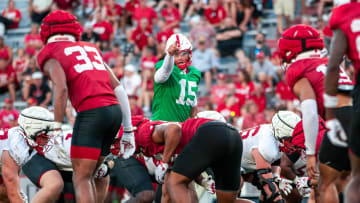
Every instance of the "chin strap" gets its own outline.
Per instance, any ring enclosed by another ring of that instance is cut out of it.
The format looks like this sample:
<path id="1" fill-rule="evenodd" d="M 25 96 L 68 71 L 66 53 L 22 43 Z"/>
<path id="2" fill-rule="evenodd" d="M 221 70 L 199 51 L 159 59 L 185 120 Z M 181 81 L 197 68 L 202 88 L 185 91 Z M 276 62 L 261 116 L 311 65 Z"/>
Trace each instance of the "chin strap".
<path id="1" fill-rule="evenodd" d="M 256 170 L 256 174 L 254 177 L 252 184 L 254 185 L 260 190 L 262 195 L 264 196 L 264 200 L 261 200 L 258 202 L 263 203 L 284 203 L 284 200 L 280 199 L 281 200 L 273 201 L 281 194 L 278 192 L 276 192 L 275 179 L 276 178 L 264 178 L 262 175 L 270 173 L 272 173 L 272 172 L 271 168 L 268 168 L 264 169 L 260 169 Z M 271 194 L 269 198 L 265 191 L 264 188 L 265 185 L 268 185 L 271 193 Z"/>

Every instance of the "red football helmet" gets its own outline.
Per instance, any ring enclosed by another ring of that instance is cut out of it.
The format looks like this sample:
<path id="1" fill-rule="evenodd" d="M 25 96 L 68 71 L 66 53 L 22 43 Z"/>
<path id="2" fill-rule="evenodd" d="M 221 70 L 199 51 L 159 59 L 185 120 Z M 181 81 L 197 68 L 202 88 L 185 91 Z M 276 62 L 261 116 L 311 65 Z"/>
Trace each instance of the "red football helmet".
<path id="1" fill-rule="evenodd" d="M 290 63 L 292 59 L 293 59 L 299 54 L 306 51 L 316 49 L 320 50 L 324 48 L 323 38 L 320 38 L 320 33 L 315 29 L 310 26 L 301 24 L 297 25 L 291 27 L 285 31 L 279 41 L 279 50 L 280 54 L 283 59 L 283 62 Z"/>
<path id="2" fill-rule="evenodd" d="M 66 11 L 60 10 L 52 12 L 43 19 L 43 22 L 41 26 L 41 30 L 40 33 L 42 41 L 46 44 L 49 37 L 56 34 L 72 34 L 78 42 L 80 39 L 80 26 L 76 19 L 73 15 Z"/>

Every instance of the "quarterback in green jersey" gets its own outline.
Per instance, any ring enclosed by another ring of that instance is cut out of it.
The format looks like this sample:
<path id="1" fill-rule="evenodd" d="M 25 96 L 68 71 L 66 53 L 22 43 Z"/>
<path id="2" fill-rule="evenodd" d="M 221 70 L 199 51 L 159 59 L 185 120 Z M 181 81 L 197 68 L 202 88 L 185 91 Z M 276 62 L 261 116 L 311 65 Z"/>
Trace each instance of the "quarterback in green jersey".
<path id="1" fill-rule="evenodd" d="M 166 44 L 166 55 L 164 59 L 158 62 L 155 66 L 156 71 L 154 78 L 155 82 L 154 89 L 154 94 L 152 110 L 153 115 L 151 120 L 155 120 L 174 121 L 183 122 L 187 119 L 196 115 L 197 111 L 197 95 L 198 87 L 201 77 L 201 73 L 196 68 L 191 66 L 192 46 L 189 40 L 183 34 L 173 34 L 168 40 Z"/>

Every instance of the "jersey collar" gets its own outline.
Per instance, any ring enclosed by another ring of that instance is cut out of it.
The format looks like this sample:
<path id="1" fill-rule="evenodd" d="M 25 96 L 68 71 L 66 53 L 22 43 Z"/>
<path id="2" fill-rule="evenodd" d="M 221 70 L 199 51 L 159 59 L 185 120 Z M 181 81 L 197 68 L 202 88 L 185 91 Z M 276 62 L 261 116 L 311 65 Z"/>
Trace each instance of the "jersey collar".
<path id="1" fill-rule="evenodd" d="M 55 42 L 66 41 L 74 42 L 76 41 L 74 36 L 67 34 L 56 34 L 58 35 L 54 35 L 50 37 L 49 38 L 47 41 L 47 43 L 51 43 Z"/>
<path id="2" fill-rule="evenodd" d="M 316 50 L 307 51 L 300 54 L 298 54 L 296 58 L 292 60 L 292 64 L 293 63 L 300 60 L 307 59 L 318 59 L 322 58 L 322 54 L 320 50 L 316 49 Z"/>

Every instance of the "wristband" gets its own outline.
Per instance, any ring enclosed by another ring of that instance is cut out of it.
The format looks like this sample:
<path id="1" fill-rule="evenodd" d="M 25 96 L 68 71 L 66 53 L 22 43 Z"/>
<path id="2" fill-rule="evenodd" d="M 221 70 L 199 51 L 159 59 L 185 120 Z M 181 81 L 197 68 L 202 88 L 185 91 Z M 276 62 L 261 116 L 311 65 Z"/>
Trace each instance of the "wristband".
<path id="1" fill-rule="evenodd" d="M 323 96 L 324 100 L 324 106 L 327 108 L 336 108 L 338 104 L 338 97 L 336 96 L 329 95 L 325 93 L 324 94 Z"/>
<path id="2" fill-rule="evenodd" d="M 129 133 L 133 132 L 134 128 L 132 126 L 130 127 L 123 127 L 124 134 L 125 133 Z"/>
<path id="3" fill-rule="evenodd" d="M 55 120 L 54 124 L 54 128 L 55 130 L 60 129 L 61 129 L 62 123 L 60 122 L 56 122 Z"/>

